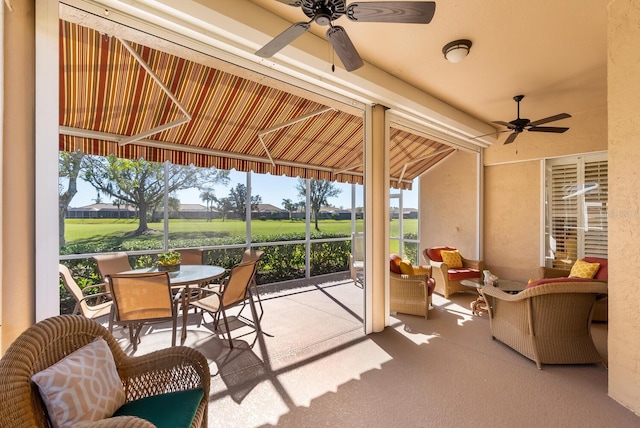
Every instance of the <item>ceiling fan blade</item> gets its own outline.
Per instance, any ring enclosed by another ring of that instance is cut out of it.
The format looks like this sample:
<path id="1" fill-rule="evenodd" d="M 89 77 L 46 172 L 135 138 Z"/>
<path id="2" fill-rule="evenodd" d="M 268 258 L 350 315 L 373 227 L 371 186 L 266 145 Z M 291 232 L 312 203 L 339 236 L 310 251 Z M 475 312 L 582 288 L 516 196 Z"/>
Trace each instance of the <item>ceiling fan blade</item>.
<path id="1" fill-rule="evenodd" d="M 430 1 L 421 1 L 417 2 L 411 1 L 398 1 L 394 2 L 386 1 L 380 2 L 355 2 L 348 5 L 346 15 L 351 21 L 368 22 L 414 23 L 426 24 L 430 22 L 434 16 L 436 4 Z"/>
<path id="2" fill-rule="evenodd" d="M 272 56 L 304 33 L 310 29 L 310 23 L 306 22 L 299 22 L 294 24 L 273 39 L 259 50 L 255 54 L 264 58 L 268 58 Z"/>
<path id="3" fill-rule="evenodd" d="M 286 4 L 290 6 L 298 7 L 302 5 L 302 0 L 276 0 L 282 3 Z"/>
<path id="4" fill-rule="evenodd" d="M 529 126 L 537 127 L 536 126 L 555 121 L 571 117 L 572 116 L 566 113 L 562 113 L 556 115 L 545 118 L 535 121 L 529 123 Z"/>
<path id="5" fill-rule="evenodd" d="M 539 132 L 558 133 L 562 133 L 566 132 L 569 128 L 563 127 L 532 127 L 528 129 L 528 131 L 535 132 Z"/>
<path id="6" fill-rule="evenodd" d="M 471 139 L 475 139 L 491 135 L 502 134 L 500 133 L 510 132 L 510 130 L 508 128 L 507 130 L 499 131 L 495 131 L 491 133 L 481 135 L 472 137 L 469 138 Z"/>
<path id="7" fill-rule="evenodd" d="M 346 70 L 350 72 L 363 66 L 364 64 L 352 42 L 343 27 L 339 26 L 331 26 L 327 32 L 327 37 L 330 43 L 343 64 Z"/>
<path id="8" fill-rule="evenodd" d="M 508 144 L 512 143 L 516 138 L 519 134 L 519 132 L 515 132 L 509 135 L 504 143 L 505 145 Z"/>
<path id="9" fill-rule="evenodd" d="M 510 129 L 514 129 L 515 128 L 514 125 L 507 122 L 501 121 L 493 121 L 492 123 L 498 124 L 506 127 Z"/>

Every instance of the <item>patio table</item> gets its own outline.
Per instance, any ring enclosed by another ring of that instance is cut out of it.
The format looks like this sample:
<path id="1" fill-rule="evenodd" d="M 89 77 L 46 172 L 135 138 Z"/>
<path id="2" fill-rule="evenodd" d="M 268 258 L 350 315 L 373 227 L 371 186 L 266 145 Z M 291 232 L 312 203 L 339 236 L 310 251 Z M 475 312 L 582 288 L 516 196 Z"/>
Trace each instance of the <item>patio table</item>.
<path id="1" fill-rule="evenodd" d="M 190 297 L 189 286 L 195 284 L 198 288 L 207 284 L 216 279 L 220 278 L 226 273 L 226 269 L 220 266 L 204 265 L 181 265 L 180 270 L 176 272 L 170 272 L 169 275 L 171 289 L 182 295 L 180 297 L 183 310 L 183 322 L 181 336 L 181 342 L 184 343 L 186 336 L 186 331 L 188 315 L 188 300 Z M 142 268 L 119 272 L 121 274 L 146 273 L 159 271 L 157 267 L 151 268 Z"/>

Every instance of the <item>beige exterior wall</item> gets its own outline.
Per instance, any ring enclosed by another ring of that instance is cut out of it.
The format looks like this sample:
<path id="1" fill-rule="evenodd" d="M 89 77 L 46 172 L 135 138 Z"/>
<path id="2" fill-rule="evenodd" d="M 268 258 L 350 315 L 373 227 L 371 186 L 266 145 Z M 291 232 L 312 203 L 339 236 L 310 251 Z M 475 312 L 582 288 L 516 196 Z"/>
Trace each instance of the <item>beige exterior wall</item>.
<path id="1" fill-rule="evenodd" d="M 640 290 L 636 266 L 640 269 L 640 245 L 637 240 L 640 229 L 640 166 L 640 121 L 638 114 L 640 107 L 640 16 L 640 4 L 635 0 L 619 0 L 609 3 L 608 87 L 609 133 L 609 279 L 609 328 L 608 347 L 609 369 L 609 392 L 610 396 L 640 415 L 640 309 Z"/>
<path id="2" fill-rule="evenodd" d="M 3 120 L 2 171 L 2 286 L 0 303 L 2 308 L 0 353 L 4 351 L 15 338 L 35 321 L 35 196 L 35 131 L 34 127 L 35 89 L 35 1 L 30 1 L 13 2 L 13 11 L 4 13 L 4 67 L 3 100 L 5 108 Z"/>
<path id="3" fill-rule="evenodd" d="M 539 160 L 497 166 L 485 167 L 484 187 L 484 260 L 487 268 L 494 274 L 501 278 L 524 281 L 537 276 L 540 254 L 540 185 L 541 177 Z"/>
<path id="4" fill-rule="evenodd" d="M 458 151 L 420 177 L 420 234 L 421 238 L 420 249 L 421 253 L 425 248 L 444 245 L 451 246 L 459 249 L 462 255 L 468 258 L 478 257 L 476 250 L 476 239 L 478 232 L 477 192 L 478 188 L 477 179 L 478 173 L 477 160 L 478 154 L 464 151 Z"/>

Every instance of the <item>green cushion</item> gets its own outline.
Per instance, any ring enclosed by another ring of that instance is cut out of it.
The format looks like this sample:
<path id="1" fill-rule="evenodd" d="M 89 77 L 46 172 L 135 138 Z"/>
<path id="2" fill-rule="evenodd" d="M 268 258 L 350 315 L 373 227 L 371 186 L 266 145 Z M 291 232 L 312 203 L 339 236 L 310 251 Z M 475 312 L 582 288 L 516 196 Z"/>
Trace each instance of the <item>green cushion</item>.
<path id="1" fill-rule="evenodd" d="M 192 389 L 147 397 L 126 403 L 115 412 L 112 416 L 136 416 L 152 423 L 158 428 L 186 428 L 190 427 L 204 393 L 202 389 Z"/>

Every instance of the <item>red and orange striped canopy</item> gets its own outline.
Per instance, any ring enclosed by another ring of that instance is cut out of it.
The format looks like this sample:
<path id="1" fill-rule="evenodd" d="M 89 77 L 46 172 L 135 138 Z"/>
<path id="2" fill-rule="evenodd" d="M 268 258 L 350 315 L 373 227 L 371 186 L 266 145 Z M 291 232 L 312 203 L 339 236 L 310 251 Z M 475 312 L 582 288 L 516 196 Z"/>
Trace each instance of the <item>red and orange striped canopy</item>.
<path id="1" fill-rule="evenodd" d="M 117 37 L 104 36 L 97 31 L 61 20 L 60 27 L 60 150 L 71 151 L 80 150 L 88 154 L 101 155 L 114 154 L 119 157 L 209 167 L 344 182 L 363 183 L 363 152 L 364 130 L 362 116 L 334 109 L 317 114 L 327 106 L 255 80 L 250 80 L 171 54 L 134 43 L 128 43 L 192 117 L 184 123 L 124 145 L 118 144 L 122 139 L 183 118 L 185 114 L 126 48 Z M 428 155 L 448 148 L 442 144 L 400 129 L 392 129 L 390 156 L 391 187 L 410 188 L 411 181 L 447 154 Z M 261 142 L 258 133 L 307 115 L 306 119 L 262 135 Z"/>

